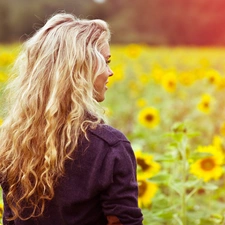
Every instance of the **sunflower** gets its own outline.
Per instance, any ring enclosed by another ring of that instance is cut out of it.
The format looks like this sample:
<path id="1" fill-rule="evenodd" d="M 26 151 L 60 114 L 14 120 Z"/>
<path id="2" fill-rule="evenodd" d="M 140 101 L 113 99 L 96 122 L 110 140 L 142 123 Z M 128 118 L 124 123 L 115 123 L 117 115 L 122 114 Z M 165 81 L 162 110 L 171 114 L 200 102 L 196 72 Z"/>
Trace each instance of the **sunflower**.
<path id="1" fill-rule="evenodd" d="M 180 83 L 185 86 L 189 86 L 193 84 L 196 80 L 196 75 L 194 73 L 190 72 L 189 72 L 184 71 L 180 73 L 178 77 Z"/>
<path id="2" fill-rule="evenodd" d="M 218 86 L 221 80 L 221 76 L 219 72 L 215 70 L 211 69 L 212 70 L 208 70 L 206 73 L 206 76 L 208 80 L 208 82 L 212 84 L 217 86 L 217 84 Z"/>
<path id="3" fill-rule="evenodd" d="M 7 66 L 13 63 L 14 59 L 14 55 L 10 53 L 6 52 L 4 52 L 0 54 L 0 66 Z"/>
<path id="4" fill-rule="evenodd" d="M 138 179 L 145 179 L 153 177 L 153 176 L 159 172 L 160 168 L 160 164 L 156 162 L 153 160 L 153 156 L 149 154 L 141 152 L 142 151 L 135 151 L 135 153 L 137 164 L 137 175 Z"/>
<path id="5" fill-rule="evenodd" d="M 154 183 L 151 182 L 147 180 L 138 180 L 138 203 L 139 207 L 147 207 L 151 204 L 152 200 L 156 193 L 158 189 L 158 186 Z"/>
<path id="6" fill-rule="evenodd" d="M 176 90 L 177 86 L 177 78 L 175 73 L 173 72 L 168 72 L 168 73 L 164 75 L 162 82 L 162 85 L 167 92 L 174 92 Z"/>
<path id="7" fill-rule="evenodd" d="M 139 108 L 144 107 L 148 104 L 147 103 L 146 99 L 142 98 L 139 98 L 136 103 L 136 104 Z"/>
<path id="8" fill-rule="evenodd" d="M 111 79 L 110 80 L 108 84 L 106 85 L 109 87 L 110 87 L 114 84 L 123 80 L 124 80 L 125 77 L 124 66 L 120 64 L 115 64 L 117 65 L 113 65 L 111 66 L 113 73 L 113 78 Z"/>
<path id="9" fill-rule="evenodd" d="M 219 151 L 220 150 L 223 157 L 223 152 L 222 154 L 223 148 L 223 140 L 220 136 L 216 135 L 213 137 L 213 141 L 212 145 L 216 147 L 216 149 L 217 147 Z"/>
<path id="10" fill-rule="evenodd" d="M 197 151 L 211 154 L 211 155 L 198 160 L 193 163 L 190 167 L 190 172 L 199 178 L 204 180 L 206 182 L 212 179 L 217 180 L 222 176 L 223 172 L 222 163 L 223 165 L 224 157 L 222 151 L 216 146 L 211 145 L 209 146 L 199 146 L 197 150 Z"/>
<path id="11" fill-rule="evenodd" d="M 130 44 L 125 47 L 125 52 L 127 56 L 131 59 L 135 59 L 139 57 L 143 51 L 143 46 L 136 44 Z"/>
<path id="12" fill-rule="evenodd" d="M 158 84 L 160 84 L 162 81 L 163 77 L 165 73 L 164 69 L 158 64 L 154 64 L 152 70 L 151 69 L 151 73 L 150 75 L 154 82 Z"/>
<path id="13" fill-rule="evenodd" d="M 6 73 L 0 71 L 0 82 L 2 82 L 2 83 L 7 81 L 8 77 Z"/>
<path id="14" fill-rule="evenodd" d="M 225 122 L 223 122 L 220 127 L 220 131 L 221 135 L 225 136 Z"/>
<path id="15" fill-rule="evenodd" d="M 208 94 L 203 94 L 199 103 L 198 106 L 197 106 L 200 111 L 207 114 L 210 113 L 213 100 L 213 98 Z"/>
<path id="16" fill-rule="evenodd" d="M 0 218 L 2 218 L 3 214 L 3 203 L 0 203 Z"/>
<path id="17" fill-rule="evenodd" d="M 222 75 L 218 84 L 217 83 L 217 87 L 220 91 L 221 90 L 225 88 L 225 77 L 223 76 L 222 78 Z"/>
<path id="18" fill-rule="evenodd" d="M 142 86 L 141 84 L 136 82 L 136 81 L 131 79 L 128 84 L 129 89 L 130 91 L 130 95 L 133 97 L 139 97 L 140 93 L 140 92 L 143 88 L 143 84 Z"/>
<path id="19" fill-rule="evenodd" d="M 141 124 L 149 128 L 153 128 L 157 126 L 159 124 L 160 120 L 160 118 L 159 113 L 157 109 L 152 107 L 147 107 L 143 109 L 139 112 L 138 119 L 140 123 Z"/>

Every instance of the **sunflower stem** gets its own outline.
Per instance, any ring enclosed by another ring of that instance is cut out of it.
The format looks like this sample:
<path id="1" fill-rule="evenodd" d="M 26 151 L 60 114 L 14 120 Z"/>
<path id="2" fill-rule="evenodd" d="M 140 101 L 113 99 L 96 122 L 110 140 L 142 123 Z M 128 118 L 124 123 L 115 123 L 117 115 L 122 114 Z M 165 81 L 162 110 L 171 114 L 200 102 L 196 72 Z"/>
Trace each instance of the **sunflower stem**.
<path id="1" fill-rule="evenodd" d="M 183 139 L 181 143 L 180 154 L 181 152 L 182 176 L 182 183 L 181 200 L 181 216 L 183 225 L 187 225 L 187 221 L 186 216 L 187 212 L 186 199 L 186 185 L 187 169 L 187 155 L 186 151 L 187 147 L 187 137 L 184 135 Z"/>

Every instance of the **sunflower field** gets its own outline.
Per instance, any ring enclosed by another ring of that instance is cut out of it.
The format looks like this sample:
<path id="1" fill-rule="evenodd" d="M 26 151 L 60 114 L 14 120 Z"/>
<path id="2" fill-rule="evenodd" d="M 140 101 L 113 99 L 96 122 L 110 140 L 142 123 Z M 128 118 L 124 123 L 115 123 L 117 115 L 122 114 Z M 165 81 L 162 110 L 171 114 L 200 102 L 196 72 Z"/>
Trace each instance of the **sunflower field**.
<path id="1" fill-rule="evenodd" d="M 120 46 L 115 44 L 111 46 L 112 61 L 111 66 L 114 74 L 109 80 L 106 99 L 102 104 L 109 124 L 122 131 L 130 141 L 134 150 L 137 161 L 137 176 L 139 188 L 139 197 L 138 201 L 144 216 L 144 225 L 210 225 L 225 224 L 225 102 L 225 48 L 207 47 L 169 47 L 163 46 L 159 47 L 133 44 Z M 4 100 L 2 93 L 8 78 L 8 72 L 16 57 L 18 45 L 0 45 L 0 124 L 4 119 L 4 110 L 3 106 Z M 0 214 L 3 207 L 1 201 Z"/>

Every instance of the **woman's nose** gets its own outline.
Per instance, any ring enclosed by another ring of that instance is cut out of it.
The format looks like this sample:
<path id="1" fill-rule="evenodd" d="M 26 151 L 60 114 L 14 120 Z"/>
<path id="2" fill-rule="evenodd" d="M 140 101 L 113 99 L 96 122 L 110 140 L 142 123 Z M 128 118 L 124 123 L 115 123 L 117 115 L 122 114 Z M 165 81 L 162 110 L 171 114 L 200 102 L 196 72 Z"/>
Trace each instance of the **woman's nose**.
<path id="1" fill-rule="evenodd" d="M 110 67 L 109 70 L 109 76 L 113 76 L 114 73 L 113 72 Z"/>

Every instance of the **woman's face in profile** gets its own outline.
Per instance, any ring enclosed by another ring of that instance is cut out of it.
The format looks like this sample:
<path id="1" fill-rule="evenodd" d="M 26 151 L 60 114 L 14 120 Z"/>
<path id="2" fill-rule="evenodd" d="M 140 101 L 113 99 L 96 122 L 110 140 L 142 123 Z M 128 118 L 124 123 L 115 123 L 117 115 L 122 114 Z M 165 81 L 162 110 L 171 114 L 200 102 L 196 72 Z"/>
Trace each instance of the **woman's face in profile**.
<path id="1" fill-rule="evenodd" d="M 105 93 L 108 88 L 107 89 L 108 78 L 113 75 L 113 73 L 109 66 L 111 54 L 110 53 L 110 47 L 108 43 L 107 42 L 101 52 L 101 53 L 105 59 L 106 65 L 105 72 L 101 73 L 103 74 L 98 75 L 94 83 L 94 87 L 97 93 L 95 97 L 95 99 L 99 102 L 100 102 L 104 101 L 105 97 Z"/>

